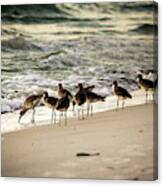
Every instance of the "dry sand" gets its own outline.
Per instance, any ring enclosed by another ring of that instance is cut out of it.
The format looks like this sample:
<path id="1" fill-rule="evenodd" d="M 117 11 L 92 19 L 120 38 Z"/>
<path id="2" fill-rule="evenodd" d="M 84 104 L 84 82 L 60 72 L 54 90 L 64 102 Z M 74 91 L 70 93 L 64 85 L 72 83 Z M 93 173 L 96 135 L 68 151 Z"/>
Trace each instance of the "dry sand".
<path id="1" fill-rule="evenodd" d="M 2 135 L 2 176 L 36 177 L 78 178 L 103 179 L 121 179 L 144 180 L 152 180 L 157 178 L 157 162 L 155 161 L 154 154 L 156 155 L 154 145 L 154 140 L 153 119 L 153 103 L 139 106 L 128 107 L 123 111 L 109 111 L 98 113 L 91 117 L 84 120 L 70 119 L 68 121 L 68 126 L 47 125 L 34 127 L 19 131 L 5 134 Z M 100 156 L 76 157 L 76 154 L 80 152 L 93 153 L 100 153 Z"/>

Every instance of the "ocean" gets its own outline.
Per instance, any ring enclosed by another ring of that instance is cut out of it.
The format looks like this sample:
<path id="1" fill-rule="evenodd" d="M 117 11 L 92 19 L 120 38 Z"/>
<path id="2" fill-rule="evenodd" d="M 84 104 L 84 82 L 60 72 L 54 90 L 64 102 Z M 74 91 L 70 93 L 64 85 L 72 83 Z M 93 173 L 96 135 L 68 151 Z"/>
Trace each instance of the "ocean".
<path id="1" fill-rule="evenodd" d="M 63 83 L 64 86 L 74 93 L 77 91 L 75 87 L 80 81 L 85 85 L 95 85 L 94 91 L 102 95 L 107 96 L 111 96 L 111 83 L 116 80 L 130 91 L 134 91 L 138 89 L 136 78 L 137 74 L 140 73 L 152 80 L 157 73 L 155 61 L 155 52 L 156 50 L 155 41 L 157 33 L 157 24 L 154 17 L 157 16 L 156 5 L 151 1 L 143 1 L 145 2 L 111 3 L 107 2 L 95 3 L 74 3 L 58 4 L 36 5 L 2 5 L 1 10 L 2 29 L 1 42 L 1 113 L 12 112 L 22 108 L 23 101 L 28 95 L 39 92 L 46 89 L 51 95 L 55 95 L 57 89 L 58 83 Z"/>

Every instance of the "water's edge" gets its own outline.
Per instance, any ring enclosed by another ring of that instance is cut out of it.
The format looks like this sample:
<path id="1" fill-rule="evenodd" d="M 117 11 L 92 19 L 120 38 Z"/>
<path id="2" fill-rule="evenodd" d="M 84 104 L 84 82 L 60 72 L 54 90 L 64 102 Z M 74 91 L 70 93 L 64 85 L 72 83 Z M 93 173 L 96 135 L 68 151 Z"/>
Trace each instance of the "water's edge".
<path id="1" fill-rule="evenodd" d="M 22 118 L 22 122 L 20 125 L 18 122 L 18 118 L 20 110 L 10 113 L 2 114 L 1 117 L 1 132 L 2 134 L 26 129 L 34 126 L 38 126 L 47 125 L 51 124 L 51 110 L 48 108 L 44 106 L 41 106 L 36 108 L 36 114 L 35 119 L 36 123 L 35 124 L 31 124 L 30 122 L 31 116 L 31 111 L 30 111 Z M 115 96 L 111 96 L 107 97 L 105 102 L 98 102 L 93 104 L 94 112 L 95 113 L 103 112 L 106 111 L 110 111 L 116 109 L 116 102 L 117 100 Z M 145 103 L 145 93 L 140 90 L 132 92 L 131 93 L 133 97 L 133 98 L 125 101 L 125 106 L 128 107 L 132 106 L 141 105 Z M 71 105 L 67 113 L 68 118 L 76 118 L 77 120 L 77 107 L 76 110 L 76 115 L 75 117 L 74 114 L 72 110 L 72 106 Z M 58 125 L 59 113 L 58 111 L 57 114 L 57 123 L 53 125 Z M 151 92 L 149 96 L 149 100 L 150 102 L 153 98 Z M 86 116 L 86 109 L 87 107 L 85 103 L 84 110 Z"/>

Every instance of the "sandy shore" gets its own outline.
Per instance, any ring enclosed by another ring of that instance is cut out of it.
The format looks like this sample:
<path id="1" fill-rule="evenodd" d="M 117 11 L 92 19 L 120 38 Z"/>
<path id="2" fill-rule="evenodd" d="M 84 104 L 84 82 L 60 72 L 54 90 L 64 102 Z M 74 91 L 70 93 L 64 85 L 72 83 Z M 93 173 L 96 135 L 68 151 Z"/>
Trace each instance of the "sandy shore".
<path id="1" fill-rule="evenodd" d="M 154 156 L 154 142 L 153 138 L 154 134 L 153 129 L 153 104 L 146 104 L 148 105 L 143 105 L 125 108 L 125 110 L 113 111 L 109 111 L 98 113 L 91 117 L 84 120 L 70 119 L 69 118 L 67 127 L 63 126 L 61 127 L 54 125 L 35 126 L 24 130 L 8 133 L 2 135 L 2 176 L 40 177 L 74 178 L 116 179 L 148 180 L 152 180 L 156 178 L 157 167 Z M 101 153 L 97 156 L 79 157 L 75 155 L 80 152 L 93 153 Z"/>

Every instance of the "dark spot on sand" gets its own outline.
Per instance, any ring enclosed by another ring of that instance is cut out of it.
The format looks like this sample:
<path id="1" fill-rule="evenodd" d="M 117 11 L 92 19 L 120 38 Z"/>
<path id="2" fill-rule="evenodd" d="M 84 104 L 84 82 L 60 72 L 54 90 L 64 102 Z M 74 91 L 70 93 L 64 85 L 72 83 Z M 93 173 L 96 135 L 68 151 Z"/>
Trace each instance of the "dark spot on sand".
<path id="1" fill-rule="evenodd" d="M 144 130 L 140 130 L 137 132 L 142 133 L 144 132 Z"/>
<path id="2" fill-rule="evenodd" d="M 145 169 L 141 169 L 141 172 L 145 172 Z"/>
<path id="3" fill-rule="evenodd" d="M 76 156 L 78 157 L 82 157 L 85 156 L 83 157 L 88 156 L 99 156 L 101 154 L 99 153 L 92 153 L 80 152 L 82 153 L 77 153 Z"/>
<path id="4" fill-rule="evenodd" d="M 108 169 L 114 170 L 114 167 L 110 166 L 107 166 Z"/>
<path id="5" fill-rule="evenodd" d="M 138 177 L 134 177 L 136 178 L 134 178 L 132 179 L 136 181 L 140 179 Z"/>

